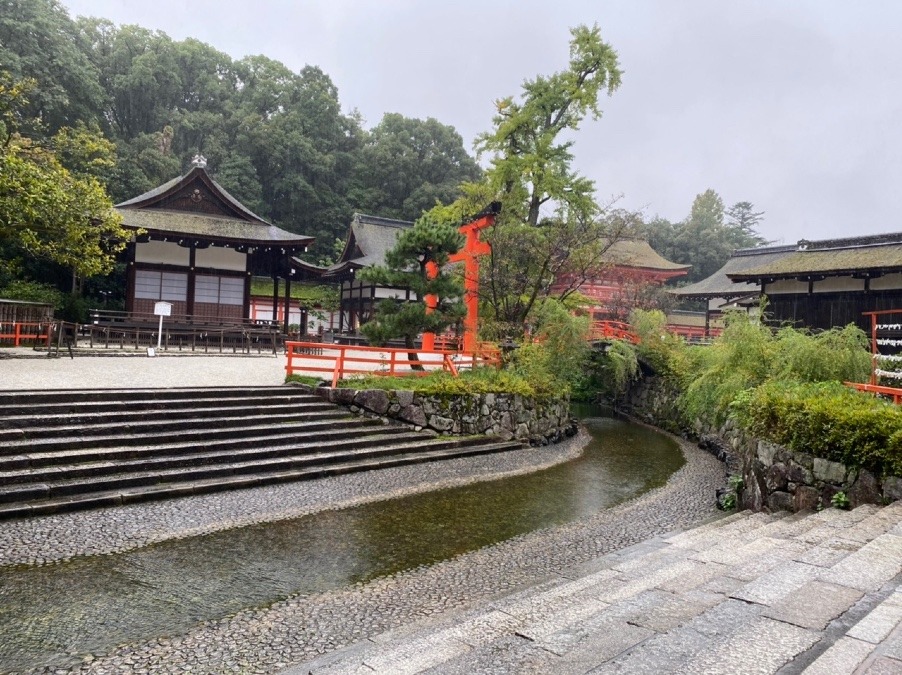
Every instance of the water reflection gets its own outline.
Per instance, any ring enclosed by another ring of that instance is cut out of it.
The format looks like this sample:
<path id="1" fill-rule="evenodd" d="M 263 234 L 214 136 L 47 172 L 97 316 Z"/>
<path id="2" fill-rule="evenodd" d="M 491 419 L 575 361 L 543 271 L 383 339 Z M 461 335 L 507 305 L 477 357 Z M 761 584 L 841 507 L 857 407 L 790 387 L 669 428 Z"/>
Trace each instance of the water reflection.
<path id="1" fill-rule="evenodd" d="M 264 606 L 294 594 L 324 591 L 448 558 L 540 528 L 556 525 L 595 513 L 663 483 L 684 461 L 675 444 L 658 433 L 591 409 L 578 410 L 594 441 L 577 460 L 532 474 L 427 493 L 275 523 L 257 525 L 184 540 L 166 542 L 122 554 L 86 558 L 40 567 L 0 568 L 0 671 L 48 665 L 60 667 L 77 663 L 79 654 L 105 651 L 117 644 L 181 633 L 200 621 L 218 618 L 245 608 Z"/>

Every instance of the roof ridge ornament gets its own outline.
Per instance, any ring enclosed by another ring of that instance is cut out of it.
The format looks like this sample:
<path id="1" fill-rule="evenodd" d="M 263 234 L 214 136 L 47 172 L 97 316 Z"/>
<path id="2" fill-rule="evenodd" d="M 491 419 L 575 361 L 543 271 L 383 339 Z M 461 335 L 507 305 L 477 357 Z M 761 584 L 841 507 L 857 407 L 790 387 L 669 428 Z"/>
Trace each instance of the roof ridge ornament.
<path id="1" fill-rule="evenodd" d="M 201 168 L 205 168 L 207 165 L 207 161 L 205 157 L 200 154 L 195 154 L 191 162 L 194 167 Z"/>

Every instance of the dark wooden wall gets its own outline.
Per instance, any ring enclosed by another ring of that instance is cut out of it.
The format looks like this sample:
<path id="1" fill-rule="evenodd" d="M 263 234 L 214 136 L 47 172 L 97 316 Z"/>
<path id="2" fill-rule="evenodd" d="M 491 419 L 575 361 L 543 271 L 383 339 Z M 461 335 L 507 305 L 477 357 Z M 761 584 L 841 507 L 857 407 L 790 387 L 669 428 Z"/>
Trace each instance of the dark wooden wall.
<path id="1" fill-rule="evenodd" d="M 867 332 L 870 332 L 870 318 L 862 316 L 862 312 L 893 309 L 902 309 L 902 290 L 886 291 L 798 294 L 784 294 L 768 296 L 768 323 L 775 325 L 789 324 L 798 327 L 805 327 L 815 329 L 828 329 L 854 323 Z"/>

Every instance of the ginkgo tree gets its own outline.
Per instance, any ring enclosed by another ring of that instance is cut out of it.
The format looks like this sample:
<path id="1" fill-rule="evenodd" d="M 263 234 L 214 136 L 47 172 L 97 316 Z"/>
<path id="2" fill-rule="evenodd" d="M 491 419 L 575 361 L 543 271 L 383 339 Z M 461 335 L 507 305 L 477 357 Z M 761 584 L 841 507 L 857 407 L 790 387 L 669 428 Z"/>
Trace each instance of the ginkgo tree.
<path id="1" fill-rule="evenodd" d="M 466 183 L 461 187 L 463 196 L 451 205 L 437 207 L 431 212 L 437 217 L 461 216 L 497 199 L 502 205 L 501 215 L 484 235 L 492 250 L 480 263 L 480 299 L 486 309 L 484 316 L 494 325 L 493 337 L 519 338 L 546 298 L 565 301 L 576 296 L 579 286 L 606 265 L 606 254 L 613 244 L 631 233 L 632 217 L 597 204 L 595 183 L 573 168 L 573 136 L 587 116 L 595 120 L 601 116 L 600 99 L 619 89 L 622 75 L 616 51 L 602 39 L 599 27 L 582 25 L 571 29 L 568 67 L 550 75 L 540 75 L 523 83 L 521 95 L 498 99 L 492 129 L 476 138 L 476 149 L 490 161 L 483 181 Z"/>

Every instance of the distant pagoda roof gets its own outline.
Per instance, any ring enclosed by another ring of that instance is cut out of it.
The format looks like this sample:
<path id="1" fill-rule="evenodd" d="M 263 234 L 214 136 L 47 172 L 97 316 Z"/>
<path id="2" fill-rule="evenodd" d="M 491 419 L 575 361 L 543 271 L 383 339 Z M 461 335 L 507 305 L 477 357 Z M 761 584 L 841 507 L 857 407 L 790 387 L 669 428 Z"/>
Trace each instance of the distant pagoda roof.
<path id="1" fill-rule="evenodd" d="M 115 209 L 123 218 L 123 225 L 130 228 L 146 230 L 149 237 L 155 239 L 166 237 L 204 241 L 214 243 L 240 244 L 267 247 L 279 246 L 288 249 L 302 249 L 314 241 L 311 237 L 290 232 L 274 225 L 252 212 L 209 176 L 202 158 L 196 158 L 193 168 L 187 173 L 132 199 L 116 204 Z"/>
<path id="2" fill-rule="evenodd" d="M 605 261 L 621 267 L 632 267 L 666 272 L 685 273 L 692 265 L 678 263 L 667 260 L 655 251 L 645 239 L 623 238 L 614 242 L 605 254 Z"/>
<path id="3" fill-rule="evenodd" d="M 757 281 L 784 278 L 796 278 L 851 275 L 878 276 L 885 273 L 902 272 L 902 232 L 849 238 L 809 241 L 802 240 L 792 248 L 792 252 L 773 260 L 764 261 L 760 264 L 728 274 L 729 278 L 735 281 Z"/>
<path id="4" fill-rule="evenodd" d="M 668 289 L 671 294 L 687 298 L 734 298 L 760 292 L 760 286 L 756 284 L 746 284 L 734 282 L 731 278 L 732 274 L 740 273 L 752 268 L 772 263 L 795 252 L 798 248 L 793 245 L 750 248 L 736 250 L 724 265 L 710 276 L 695 283 L 680 288 Z"/>

